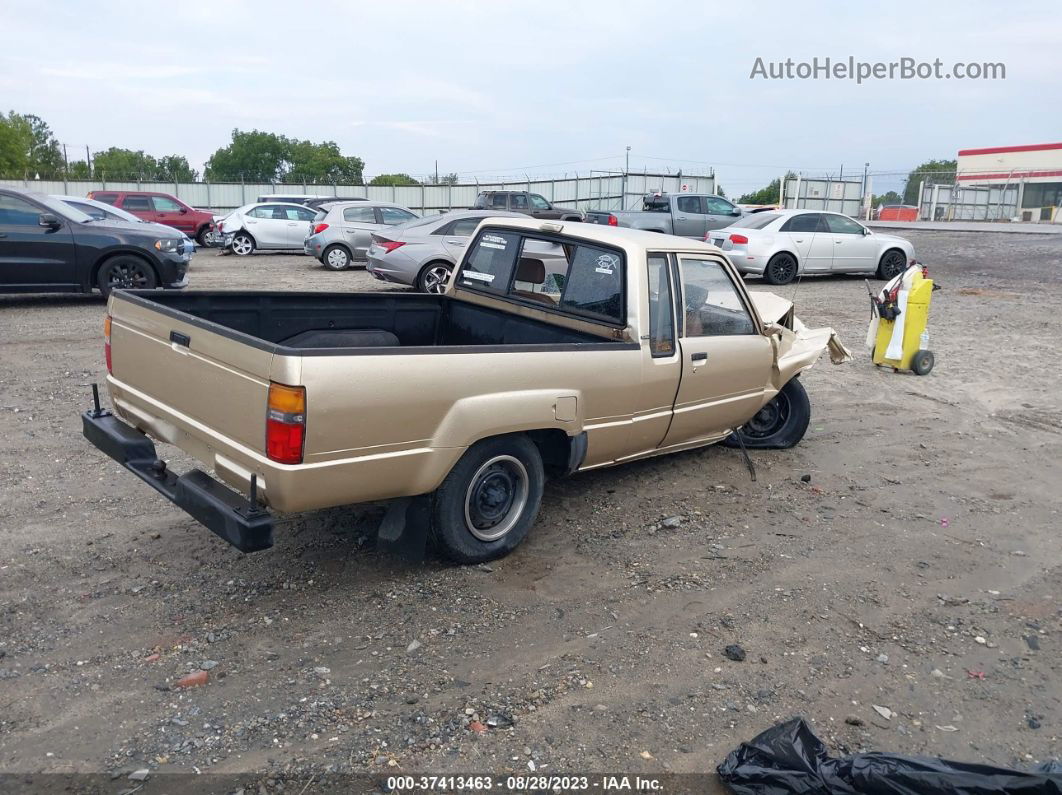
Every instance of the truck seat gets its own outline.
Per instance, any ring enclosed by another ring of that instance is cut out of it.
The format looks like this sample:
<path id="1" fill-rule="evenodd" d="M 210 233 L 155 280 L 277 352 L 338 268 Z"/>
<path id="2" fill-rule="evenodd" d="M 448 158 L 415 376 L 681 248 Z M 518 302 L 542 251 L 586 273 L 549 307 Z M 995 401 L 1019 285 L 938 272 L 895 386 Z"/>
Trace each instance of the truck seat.
<path id="1" fill-rule="evenodd" d="M 545 265 L 542 259 L 527 257 L 520 257 L 514 282 L 528 284 L 532 289 L 513 289 L 510 294 L 553 306 L 557 305 L 555 299 L 548 294 L 533 291 L 533 286 L 545 284 L 546 275 Z"/>

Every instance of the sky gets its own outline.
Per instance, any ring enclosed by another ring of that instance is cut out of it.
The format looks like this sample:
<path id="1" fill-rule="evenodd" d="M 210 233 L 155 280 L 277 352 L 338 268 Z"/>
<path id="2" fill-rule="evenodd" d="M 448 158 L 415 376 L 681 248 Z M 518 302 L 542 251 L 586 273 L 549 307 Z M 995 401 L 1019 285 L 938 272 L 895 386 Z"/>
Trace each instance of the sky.
<path id="1" fill-rule="evenodd" d="M 365 159 L 367 175 L 400 171 L 417 175 L 456 172 L 465 177 L 568 174 L 622 168 L 629 153 L 631 169 L 715 171 L 729 196 L 757 189 L 788 168 L 808 174 L 876 172 L 875 189 L 902 186 L 900 174 L 929 158 L 954 158 L 960 148 L 1062 141 L 1062 17 L 1041 3 L 779 2 L 520 2 L 428 1 L 340 2 L 106 2 L 91 5 L 57 0 L 0 0 L 0 109 L 40 115 L 74 156 L 116 145 L 157 155 L 184 154 L 197 170 L 238 129 L 259 129 L 316 141 L 335 140 L 344 152 Z M 861 62 L 941 59 L 947 72 L 955 62 L 1004 62 L 1004 80 L 770 80 L 750 77 L 758 57 L 768 62 L 851 58 Z"/>

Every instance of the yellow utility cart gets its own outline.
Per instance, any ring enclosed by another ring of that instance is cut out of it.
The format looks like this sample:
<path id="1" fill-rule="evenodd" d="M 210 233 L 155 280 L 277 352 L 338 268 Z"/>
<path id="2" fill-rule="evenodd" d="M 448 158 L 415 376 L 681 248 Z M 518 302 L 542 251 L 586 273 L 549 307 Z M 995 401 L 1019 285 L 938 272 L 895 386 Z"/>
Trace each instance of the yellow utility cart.
<path id="1" fill-rule="evenodd" d="M 933 369 L 934 355 L 928 348 L 928 318 L 934 283 L 927 275 L 924 268 L 917 268 L 912 276 L 907 302 L 900 315 L 888 320 L 880 312 L 872 360 L 875 365 L 888 366 L 898 370 L 909 370 L 918 375 L 926 375 Z M 895 325 L 898 321 L 903 323 L 902 356 L 898 359 L 886 358 L 886 353 L 893 335 Z"/>

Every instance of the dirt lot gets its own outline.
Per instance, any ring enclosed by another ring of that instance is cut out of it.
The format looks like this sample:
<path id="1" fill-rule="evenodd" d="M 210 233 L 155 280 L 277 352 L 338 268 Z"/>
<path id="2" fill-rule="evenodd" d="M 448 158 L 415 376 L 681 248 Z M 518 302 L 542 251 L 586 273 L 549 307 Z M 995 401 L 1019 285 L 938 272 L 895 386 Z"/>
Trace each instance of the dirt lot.
<path id="1" fill-rule="evenodd" d="M 402 563 L 373 550 L 378 507 L 293 517 L 270 552 L 242 556 L 89 446 L 79 434 L 90 382 L 103 380 L 102 300 L 96 297 L 0 297 L 0 771 L 187 770 L 307 775 L 324 771 L 491 772 L 658 771 L 712 771 L 730 749 L 781 719 L 805 714 L 835 751 L 888 750 L 1021 765 L 1057 754 L 1062 732 L 1062 552 L 1059 545 L 1062 463 L 1058 306 L 1062 305 L 1062 237 L 921 232 L 908 234 L 944 289 L 934 296 L 931 335 L 938 367 L 926 378 L 874 369 L 862 347 L 868 312 L 861 278 L 809 279 L 796 290 L 797 311 L 809 325 L 832 324 L 858 356 L 840 368 L 823 361 L 804 377 L 815 412 L 806 440 L 793 451 L 754 453 L 759 479 L 753 484 L 738 453 L 714 447 L 551 483 L 538 524 L 515 555 L 484 568 Z M 223 257 L 207 250 L 193 262 L 192 287 L 338 290 L 378 288 L 364 272 L 326 273 L 302 255 Z M 171 689 L 178 676 L 208 668 L 209 684 L 190 690 Z M 742 663 L 723 656 L 730 643 L 744 647 Z"/>

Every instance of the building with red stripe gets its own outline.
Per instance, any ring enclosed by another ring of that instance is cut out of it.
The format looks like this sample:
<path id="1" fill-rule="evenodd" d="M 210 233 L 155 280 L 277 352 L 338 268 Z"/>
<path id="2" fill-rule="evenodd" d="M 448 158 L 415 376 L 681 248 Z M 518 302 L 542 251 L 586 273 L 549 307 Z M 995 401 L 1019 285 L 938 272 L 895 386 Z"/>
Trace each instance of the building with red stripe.
<path id="1" fill-rule="evenodd" d="M 957 180 L 960 186 L 1000 186 L 1019 187 L 1019 206 L 1024 210 L 1032 210 L 1032 220 L 1049 219 L 1062 214 L 1056 211 L 1062 204 L 1062 142 L 1029 145 L 1005 146 L 959 150 L 957 161 Z"/>

